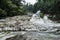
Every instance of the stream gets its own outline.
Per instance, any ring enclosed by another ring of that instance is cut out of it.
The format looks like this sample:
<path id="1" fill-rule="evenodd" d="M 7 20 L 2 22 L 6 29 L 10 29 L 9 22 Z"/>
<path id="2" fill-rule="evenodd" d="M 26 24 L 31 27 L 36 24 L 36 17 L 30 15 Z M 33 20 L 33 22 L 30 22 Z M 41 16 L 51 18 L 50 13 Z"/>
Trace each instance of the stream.
<path id="1" fill-rule="evenodd" d="M 11 24 L 12 26 L 9 27 L 4 27 L 5 28 L 1 27 L 2 29 L 0 29 L 0 31 L 3 29 L 3 30 L 6 30 L 6 32 L 3 31 L 2 32 L 0 32 L 0 40 L 60 40 L 60 23 L 53 22 L 52 20 L 48 19 L 48 15 L 44 15 L 44 17 L 42 18 L 40 17 L 40 10 L 39 11 L 37 11 L 37 13 L 32 15 L 31 19 L 27 21 L 24 16 L 24 18 L 22 17 L 23 18 L 23 22 L 22 19 L 17 20 L 18 21 L 16 25 L 16 21 L 14 21 L 15 19 L 13 21 L 10 20 L 10 22 L 6 23 L 10 25 Z M 17 31 L 20 28 L 20 31 Z M 8 26 L 6 24 L 3 25 Z M 7 31 L 7 30 L 11 30 L 11 31 Z M 12 31 L 12 30 L 15 30 L 15 31 Z M 3 24 L 0 22 L 1 24 Z M 14 25 L 12 25 L 13 23 Z M 20 22 L 22 22 L 20 23 Z M 21 23 L 23 23 L 21 24 Z M 12 27 L 12 26 L 14 26 Z M 15 26 L 17 26 L 15 27 Z M 18 17 L 17 17 L 18 18 Z M 4 20 L 3 20 L 4 21 Z M 26 20 L 26 21 L 25 21 Z M 4 22 L 5 23 L 5 22 Z M 15 23 L 15 24 L 14 23 Z M 16 29 L 16 30 L 15 30 Z"/>
<path id="2" fill-rule="evenodd" d="M 25 37 L 27 37 L 26 40 L 31 40 L 29 39 L 34 40 L 60 40 L 60 35 L 51 34 L 51 33 L 39 32 L 29 32 L 22 31 L 18 32 L 14 32 L 6 33 L 1 32 L 3 33 L 0 33 L 0 40 L 6 40 L 8 38 L 13 37 L 17 35 L 21 36 L 20 35 L 26 36 L 21 38 L 24 40 Z M 22 40 L 19 38 L 18 38 L 18 39 Z M 14 37 L 14 39 L 15 39 L 15 38 Z"/>

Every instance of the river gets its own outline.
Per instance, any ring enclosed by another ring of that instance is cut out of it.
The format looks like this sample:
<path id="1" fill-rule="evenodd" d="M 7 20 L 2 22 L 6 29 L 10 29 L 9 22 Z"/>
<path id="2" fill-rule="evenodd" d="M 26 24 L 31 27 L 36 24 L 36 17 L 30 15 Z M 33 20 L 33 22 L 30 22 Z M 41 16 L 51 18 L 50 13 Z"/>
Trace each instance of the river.
<path id="1" fill-rule="evenodd" d="M 48 19 L 48 15 L 46 15 L 42 18 L 38 16 L 40 15 L 40 11 L 37 11 L 37 13 L 36 14 L 33 14 L 33 16 L 31 17 L 31 19 L 29 18 L 26 19 L 26 16 L 22 16 L 20 17 L 20 16 L 19 17 L 15 17 L 16 19 L 13 18 L 13 20 L 11 20 L 11 18 L 8 20 L 6 19 L 8 22 L 7 23 L 8 25 L 4 24 L 5 26 L 7 26 L 7 28 L 9 30 L 11 29 L 13 30 L 13 29 L 15 30 L 15 28 L 17 28 L 17 30 L 20 28 L 20 31 L 8 31 L 5 29 L 6 27 L 4 27 L 4 29 L 6 30 L 6 32 L 3 32 L 4 31 L 0 32 L 0 40 L 60 40 L 60 23 L 55 23 L 55 22 L 53 22 L 52 20 Z M 22 18 L 21 18 L 22 17 Z M 28 20 L 27 19 L 28 19 Z M 30 19 L 30 20 L 29 20 Z M 4 21 L 4 20 L 3 20 Z M 25 21 L 26 20 L 26 21 Z M 4 22 L 5 23 L 5 22 Z M 2 23 L 1 23 L 2 24 Z M 12 24 L 13 24 L 13 25 Z M 12 25 L 12 26 L 11 25 Z M 13 26 L 13 27 L 12 27 Z M 3 28 L 3 27 L 2 28 Z"/>

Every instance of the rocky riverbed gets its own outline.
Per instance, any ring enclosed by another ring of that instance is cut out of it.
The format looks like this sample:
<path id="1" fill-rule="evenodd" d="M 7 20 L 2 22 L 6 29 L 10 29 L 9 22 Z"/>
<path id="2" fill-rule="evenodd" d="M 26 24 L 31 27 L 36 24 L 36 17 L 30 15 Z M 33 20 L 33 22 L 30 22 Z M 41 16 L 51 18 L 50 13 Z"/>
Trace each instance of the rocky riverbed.
<path id="1" fill-rule="evenodd" d="M 33 24 L 34 23 L 30 22 L 31 16 L 25 15 L 20 16 L 22 15 L 19 16 L 9 17 L 5 19 L 1 19 L 0 22 L 0 40 L 60 40 L 60 27 L 54 27 L 51 29 L 46 28 L 42 26 L 43 27 L 38 27 L 40 26 Z M 49 31 L 48 32 L 48 30 L 49 30 Z"/>
<path id="2" fill-rule="evenodd" d="M 30 17 L 25 15 L 23 16 L 19 16 L 9 17 L 5 19 L 1 19 L 0 22 L 0 30 L 12 30 L 17 29 L 15 30 L 20 29 L 24 29 L 30 25 L 32 24 L 29 23 Z M 29 26 L 29 28 L 30 28 L 30 27 Z"/>
<path id="3" fill-rule="evenodd" d="M 5 40 L 60 40 L 60 35 L 57 35 L 46 33 L 34 32 L 27 32 L 22 35 L 19 34 L 13 37 L 8 38 Z"/>

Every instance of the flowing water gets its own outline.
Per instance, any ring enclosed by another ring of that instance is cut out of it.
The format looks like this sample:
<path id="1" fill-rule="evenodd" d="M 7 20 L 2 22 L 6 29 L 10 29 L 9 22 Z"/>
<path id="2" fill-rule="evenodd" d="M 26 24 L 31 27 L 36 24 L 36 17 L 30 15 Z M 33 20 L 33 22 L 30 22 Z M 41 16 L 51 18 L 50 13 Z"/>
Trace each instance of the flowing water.
<path id="1" fill-rule="evenodd" d="M 31 19 L 29 20 L 35 25 L 37 25 L 38 30 L 40 26 L 40 28 L 44 28 L 49 29 L 46 31 L 50 32 L 48 31 L 53 31 L 54 30 L 55 32 L 55 28 L 57 31 L 59 27 L 60 29 L 60 23 L 56 23 L 49 19 L 48 20 L 48 15 L 44 15 L 44 17 L 42 19 L 40 16 L 40 11 L 37 11 L 37 13 L 33 15 Z M 56 27 L 57 27 L 57 28 L 56 29 Z M 54 28 L 54 29 L 53 30 L 53 28 Z"/>
<path id="2" fill-rule="evenodd" d="M 19 34 L 23 34 L 27 37 L 26 40 L 60 40 L 60 23 L 56 23 L 49 19 L 48 16 L 49 15 L 44 15 L 44 17 L 42 19 L 40 16 L 40 11 L 36 11 L 38 12 L 35 14 L 34 13 L 31 19 L 30 18 L 30 23 L 34 25 L 34 27 L 37 27 L 35 28 L 39 30 L 37 31 L 32 32 L 34 31 L 26 31 L 22 32 L 24 31 L 18 32 L 13 32 L 7 33 L 1 32 L 0 35 L 0 40 L 6 40 L 6 38 L 9 38 Z M 29 24 L 29 26 L 30 26 L 30 25 Z M 21 39 L 20 38 L 20 40 L 21 40 Z"/>

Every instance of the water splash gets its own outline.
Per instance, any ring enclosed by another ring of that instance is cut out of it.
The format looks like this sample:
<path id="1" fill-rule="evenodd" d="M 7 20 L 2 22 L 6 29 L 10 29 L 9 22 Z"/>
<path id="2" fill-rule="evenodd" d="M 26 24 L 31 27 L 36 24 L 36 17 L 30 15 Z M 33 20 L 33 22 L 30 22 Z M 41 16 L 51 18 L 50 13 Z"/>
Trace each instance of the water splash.
<path id="1" fill-rule="evenodd" d="M 40 18 L 40 10 L 35 13 L 37 14 L 33 14 L 32 19 L 31 17 L 30 22 L 37 24 L 44 24 L 44 22 L 42 18 Z"/>
<path id="2" fill-rule="evenodd" d="M 37 14 L 33 14 L 32 19 L 31 17 L 30 22 L 32 22 L 32 24 L 37 25 L 38 29 L 40 26 L 40 28 L 44 27 L 48 29 L 49 30 L 50 30 L 54 27 L 59 27 L 60 25 L 60 23 L 56 23 L 49 19 L 48 16 L 49 15 L 44 15 L 44 17 L 42 19 L 40 16 L 40 10 L 35 13 Z M 55 29 L 54 28 L 54 30 L 55 30 Z"/>

